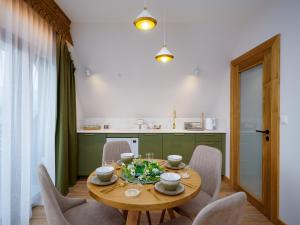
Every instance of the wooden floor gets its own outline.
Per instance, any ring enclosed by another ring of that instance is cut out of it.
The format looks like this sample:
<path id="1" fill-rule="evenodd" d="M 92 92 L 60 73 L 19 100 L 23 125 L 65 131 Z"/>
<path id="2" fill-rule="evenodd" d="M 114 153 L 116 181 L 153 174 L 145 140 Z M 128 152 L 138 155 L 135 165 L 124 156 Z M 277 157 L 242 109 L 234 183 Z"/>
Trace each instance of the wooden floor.
<path id="1" fill-rule="evenodd" d="M 245 215 L 243 220 L 241 224 L 244 225 L 271 225 L 274 223 L 272 223 L 262 214 L 257 210 L 249 203 L 247 203 Z M 72 188 L 71 189 L 69 195 L 71 197 L 79 197 L 83 198 L 92 199 L 91 198 L 88 194 L 86 187 L 86 181 L 78 181 L 76 185 Z M 47 225 L 47 223 L 43 207 L 42 206 L 38 206 L 33 209 L 33 213 L 30 225 Z M 220 193 L 220 197 L 223 197 L 231 194 L 235 192 L 234 191 L 230 186 L 230 185 L 223 181 L 222 184 L 221 192 Z M 156 225 L 157 225 L 159 220 L 160 212 L 151 212 L 151 216 L 153 223 L 151 224 Z M 145 214 L 142 214 L 141 225 L 148 225 Z"/>

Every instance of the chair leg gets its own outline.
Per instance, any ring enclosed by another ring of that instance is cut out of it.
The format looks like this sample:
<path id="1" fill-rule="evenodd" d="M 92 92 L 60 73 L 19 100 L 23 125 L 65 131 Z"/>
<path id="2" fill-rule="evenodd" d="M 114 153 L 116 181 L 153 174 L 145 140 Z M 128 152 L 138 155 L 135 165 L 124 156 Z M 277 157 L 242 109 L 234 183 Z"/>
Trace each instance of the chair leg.
<path id="1" fill-rule="evenodd" d="M 128 214 L 128 210 L 122 210 L 124 219 L 126 222 Z"/>
<path id="2" fill-rule="evenodd" d="M 170 209 L 166 209 L 168 210 L 168 214 L 169 214 L 171 220 L 176 218 L 174 211 L 172 208 L 168 208 Z"/>
<path id="3" fill-rule="evenodd" d="M 166 209 L 163 209 L 161 213 L 160 222 L 161 223 L 165 222 L 164 221 L 165 213 L 166 213 Z"/>
<path id="4" fill-rule="evenodd" d="M 151 212 L 147 211 L 146 212 L 148 223 L 150 225 L 152 225 L 150 213 Z"/>

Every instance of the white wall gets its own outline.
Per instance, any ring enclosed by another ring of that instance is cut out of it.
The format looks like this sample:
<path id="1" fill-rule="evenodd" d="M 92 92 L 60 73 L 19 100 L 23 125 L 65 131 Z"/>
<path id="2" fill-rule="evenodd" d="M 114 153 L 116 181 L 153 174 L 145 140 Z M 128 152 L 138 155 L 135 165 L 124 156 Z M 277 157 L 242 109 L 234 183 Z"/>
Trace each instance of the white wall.
<path id="1" fill-rule="evenodd" d="M 130 24 L 111 23 L 99 24 L 85 24 L 75 23 L 72 27 L 72 32 L 79 61 L 77 77 L 77 88 L 79 104 L 84 117 L 112 117 L 123 118 L 146 117 L 167 117 L 173 109 L 177 110 L 178 117 L 199 117 L 202 111 L 208 115 L 215 116 L 223 120 L 229 116 L 229 106 L 228 77 L 224 76 L 228 69 L 229 54 L 232 48 L 230 45 L 230 29 L 217 27 L 196 29 L 194 25 L 179 24 L 167 26 L 167 43 L 170 49 L 175 55 L 175 61 L 164 65 L 155 62 L 154 56 L 160 48 L 162 43 L 162 31 L 159 26 L 153 31 L 146 33 L 137 30 Z M 83 74 L 83 69 L 87 65 L 95 74 L 87 78 Z M 200 69 L 200 76 L 196 77 L 190 74 L 197 65 Z M 223 45 L 223 39 L 229 40 L 229 45 Z"/>
<path id="2" fill-rule="evenodd" d="M 300 157 L 299 133 L 300 121 L 300 73 L 299 67 L 300 63 L 299 59 L 300 47 L 300 1 L 292 0 L 286 1 L 274 1 L 264 13 L 263 15 L 252 19 L 249 23 L 245 25 L 243 30 L 240 31 L 239 41 L 232 57 L 236 57 L 275 35 L 281 32 L 281 88 L 280 92 L 281 98 L 281 115 L 288 116 L 288 125 L 282 124 L 280 128 L 281 135 L 280 140 L 280 216 L 284 222 L 290 225 L 298 225 L 300 220 L 300 197 L 299 193 L 300 187 L 300 165 L 299 161 Z"/>
<path id="3" fill-rule="evenodd" d="M 167 24 L 167 44 L 169 48 L 175 55 L 175 60 L 167 64 L 161 64 L 154 61 L 154 56 L 159 50 L 162 44 L 162 31 L 160 26 L 149 32 L 145 33 L 135 29 L 131 23 L 72 23 L 72 34 L 74 41 L 77 72 L 76 70 L 78 118 L 79 125 L 87 118 L 118 118 L 135 118 L 139 117 L 148 118 L 165 118 L 171 115 L 173 109 L 177 109 L 177 116 L 183 118 L 200 117 L 200 113 L 204 112 L 206 116 L 213 116 L 218 118 L 219 123 L 218 129 L 229 132 L 230 94 L 229 68 L 230 54 L 235 43 L 232 34 L 232 24 L 224 25 L 225 23 L 206 26 L 197 24 Z M 84 69 L 87 65 L 92 70 L 93 75 L 89 77 L 84 76 Z M 192 75 L 193 69 L 198 66 L 200 70 L 199 78 Z M 226 174 L 229 175 L 229 150 L 226 154 L 227 162 Z M 227 149 L 229 149 L 229 136 L 227 136 Z"/>

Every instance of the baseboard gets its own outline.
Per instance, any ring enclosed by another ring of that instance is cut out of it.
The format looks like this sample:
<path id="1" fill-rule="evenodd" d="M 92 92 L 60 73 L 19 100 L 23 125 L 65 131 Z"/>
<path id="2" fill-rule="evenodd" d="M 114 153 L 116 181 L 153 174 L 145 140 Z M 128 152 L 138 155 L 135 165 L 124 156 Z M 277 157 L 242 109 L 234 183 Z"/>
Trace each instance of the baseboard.
<path id="1" fill-rule="evenodd" d="M 279 217 L 277 220 L 277 225 L 287 225 L 287 224 L 283 222 Z"/>

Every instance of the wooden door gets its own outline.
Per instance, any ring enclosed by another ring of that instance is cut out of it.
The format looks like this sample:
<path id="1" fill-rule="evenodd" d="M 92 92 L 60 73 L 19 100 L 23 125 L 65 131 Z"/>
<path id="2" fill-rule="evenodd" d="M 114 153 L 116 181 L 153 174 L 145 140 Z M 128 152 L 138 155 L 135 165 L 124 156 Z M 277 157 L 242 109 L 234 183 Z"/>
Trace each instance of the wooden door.
<path id="1" fill-rule="evenodd" d="M 231 62 L 231 180 L 236 190 L 241 190 L 246 192 L 248 196 L 248 200 L 259 210 L 276 224 L 278 223 L 278 174 L 279 146 L 279 46 L 280 36 L 277 35 Z"/>

